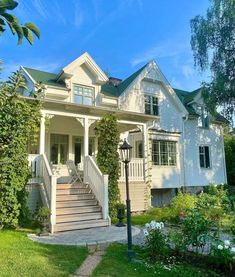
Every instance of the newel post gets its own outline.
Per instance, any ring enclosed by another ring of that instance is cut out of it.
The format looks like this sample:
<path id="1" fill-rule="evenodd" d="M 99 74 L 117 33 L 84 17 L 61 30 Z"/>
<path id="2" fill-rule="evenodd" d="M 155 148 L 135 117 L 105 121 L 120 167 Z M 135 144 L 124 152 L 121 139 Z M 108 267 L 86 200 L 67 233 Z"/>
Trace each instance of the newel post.
<path id="1" fill-rule="evenodd" d="M 108 175 L 103 175 L 103 179 L 104 185 L 103 184 L 104 192 L 103 190 L 104 200 L 103 215 L 104 220 L 105 219 L 108 219 L 109 215 L 109 211 L 108 198 Z"/>
<path id="2" fill-rule="evenodd" d="M 51 224 L 51 233 L 54 233 L 54 228 L 56 224 L 56 191 L 57 181 L 57 177 L 53 175 L 51 177 L 51 183 L 50 204 L 50 208 L 51 214 L 50 218 Z"/>

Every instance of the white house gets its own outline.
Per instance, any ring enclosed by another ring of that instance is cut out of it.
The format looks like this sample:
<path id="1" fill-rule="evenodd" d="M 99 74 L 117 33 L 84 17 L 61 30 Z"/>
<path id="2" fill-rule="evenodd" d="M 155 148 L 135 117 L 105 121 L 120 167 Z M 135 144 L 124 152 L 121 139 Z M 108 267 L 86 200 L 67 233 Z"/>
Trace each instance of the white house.
<path id="1" fill-rule="evenodd" d="M 222 123 L 225 119 L 219 115 L 212 117 L 207 111 L 201 95 L 200 89 L 190 92 L 174 89 L 170 85 L 162 73 L 155 61 L 151 61 L 123 81 L 113 77 L 108 78 L 87 52 L 66 66 L 57 74 L 50 73 L 25 67 L 21 67 L 27 83 L 28 90 L 25 95 L 29 101 L 33 101 L 26 94 L 36 88 L 38 82 L 44 84 L 44 98 L 41 112 L 42 116 L 40 130 L 40 138 L 37 146 L 29 146 L 29 159 L 32 163 L 33 171 L 36 178 L 32 179 L 29 188 L 30 192 L 29 203 L 32 208 L 39 199 L 39 190 L 43 203 L 51 208 L 51 232 L 109 225 L 107 192 L 108 176 L 103 176 L 95 161 L 98 143 L 94 130 L 95 122 L 108 112 L 114 112 L 117 116 L 121 135 L 120 139 L 126 138 L 133 147 L 133 157 L 130 163 L 129 173 L 132 207 L 132 211 L 143 211 L 151 205 L 156 206 L 167 204 L 174 194 L 177 188 L 183 187 L 189 191 L 196 191 L 213 182 L 218 184 L 226 182 L 226 177 Z M 67 185 L 68 179 L 68 172 L 66 164 L 67 160 L 73 160 L 84 176 L 84 182 L 90 185 Z M 122 199 L 125 200 L 125 192 L 123 166 L 121 165 L 119 184 Z"/>

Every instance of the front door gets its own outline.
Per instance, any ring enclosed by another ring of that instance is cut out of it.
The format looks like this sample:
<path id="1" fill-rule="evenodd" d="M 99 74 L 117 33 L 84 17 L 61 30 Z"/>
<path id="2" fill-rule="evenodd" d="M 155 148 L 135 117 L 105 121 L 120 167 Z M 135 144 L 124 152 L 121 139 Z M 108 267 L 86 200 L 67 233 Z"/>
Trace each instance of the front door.
<path id="1" fill-rule="evenodd" d="M 74 153 L 74 161 L 76 165 L 81 163 L 82 161 L 83 146 L 83 142 L 82 137 L 74 137 L 73 149 Z"/>

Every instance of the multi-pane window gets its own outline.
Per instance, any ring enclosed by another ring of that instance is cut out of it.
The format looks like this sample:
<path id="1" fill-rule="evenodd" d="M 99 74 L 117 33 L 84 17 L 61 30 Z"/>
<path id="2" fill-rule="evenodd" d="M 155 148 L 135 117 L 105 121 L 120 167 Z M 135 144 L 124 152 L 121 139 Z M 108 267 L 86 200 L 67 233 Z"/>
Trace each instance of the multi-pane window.
<path id="1" fill-rule="evenodd" d="M 209 146 L 199 146 L 199 153 L 200 167 L 205 168 L 209 168 L 211 167 L 210 160 L 210 155 Z"/>
<path id="2" fill-rule="evenodd" d="M 87 87 L 78 85 L 74 85 L 74 102 L 78 104 L 81 104 L 90 106 L 94 105 L 94 88 L 91 87 Z"/>
<path id="3" fill-rule="evenodd" d="M 138 158 L 143 158 L 143 142 L 141 141 L 136 141 L 135 144 L 135 157 Z"/>
<path id="4" fill-rule="evenodd" d="M 176 161 L 176 153 L 177 155 L 176 148 L 176 142 L 172 141 L 165 141 L 153 140 L 152 145 L 152 159 L 153 165 L 168 166 L 176 166 L 177 162 Z"/>
<path id="5" fill-rule="evenodd" d="M 159 115 L 158 106 L 158 98 L 153 96 L 147 95 L 145 95 L 145 114 L 155 115 Z"/>
<path id="6" fill-rule="evenodd" d="M 51 162 L 54 164 L 64 164 L 67 162 L 68 156 L 68 135 L 52 134 L 51 135 L 50 141 L 51 145 Z"/>
<path id="7" fill-rule="evenodd" d="M 209 116 L 208 112 L 205 108 L 204 106 L 198 105 L 197 105 L 196 109 L 198 114 L 199 114 L 198 122 L 198 126 L 204 128 L 209 128 Z"/>

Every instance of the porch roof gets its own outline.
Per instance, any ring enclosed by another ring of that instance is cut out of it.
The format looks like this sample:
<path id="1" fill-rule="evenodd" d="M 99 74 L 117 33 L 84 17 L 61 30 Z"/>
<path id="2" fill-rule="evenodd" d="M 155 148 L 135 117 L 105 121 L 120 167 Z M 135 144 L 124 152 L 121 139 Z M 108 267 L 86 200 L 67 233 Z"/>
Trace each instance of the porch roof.
<path id="1" fill-rule="evenodd" d="M 74 114 L 77 114 L 77 116 L 81 115 L 95 117 L 99 118 L 106 114 L 107 113 L 113 113 L 117 115 L 118 120 L 138 122 L 141 123 L 146 123 L 150 121 L 156 120 L 160 120 L 160 116 L 148 115 L 141 113 L 132 112 L 130 111 L 118 110 L 115 108 L 110 107 L 90 106 L 81 105 L 73 103 L 62 101 L 46 99 L 42 101 L 43 105 L 43 109 L 48 110 L 53 113 L 53 111 L 56 112 L 61 112 L 61 115 L 63 115 L 63 112 Z M 31 101 L 35 100 L 34 98 L 30 97 L 23 97 Z"/>

